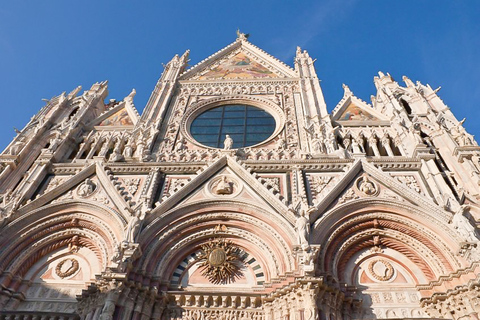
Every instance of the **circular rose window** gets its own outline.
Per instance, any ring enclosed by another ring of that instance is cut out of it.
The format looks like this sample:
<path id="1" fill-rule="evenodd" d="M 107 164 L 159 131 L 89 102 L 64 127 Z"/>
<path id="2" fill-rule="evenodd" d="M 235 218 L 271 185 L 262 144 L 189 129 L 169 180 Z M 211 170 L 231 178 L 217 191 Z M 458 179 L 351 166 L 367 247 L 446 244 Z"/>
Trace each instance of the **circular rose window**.
<path id="1" fill-rule="evenodd" d="M 224 148 L 224 142 L 228 134 L 233 141 L 232 149 L 251 146 L 261 143 L 266 140 L 274 133 L 276 126 L 276 122 L 272 115 L 262 109 L 253 106 L 236 104 L 234 105 L 224 105 L 207 110 L 197 116 L 192 122 L 190 126 L 190 133 L 195 140 L 200 143 L 207 146 L 217 148 Z"/>

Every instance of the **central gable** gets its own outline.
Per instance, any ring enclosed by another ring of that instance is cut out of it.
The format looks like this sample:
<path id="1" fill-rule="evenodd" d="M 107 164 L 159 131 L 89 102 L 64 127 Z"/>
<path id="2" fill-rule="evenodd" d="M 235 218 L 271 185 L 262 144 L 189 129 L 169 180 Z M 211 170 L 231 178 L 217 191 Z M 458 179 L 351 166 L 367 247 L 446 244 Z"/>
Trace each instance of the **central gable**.
<path id="1" fill-rule="evenodd" d="M 202 81 L 217 80 L 252 79 L 295 78 L 297 75 L 294 70 L 282 62 L 245 40 L 238 39 L 236 41 L 189 69 L 181 76 L 180 80 L 204 80 Z"/>
<path id="2" fill-rule="evenodd" d="M 212 68 L 198 78 L 198 80 L 228 79 L 249 78 L 275 78 L 280 77 L 242 52 L 240 52 L 217 66 Z"/>

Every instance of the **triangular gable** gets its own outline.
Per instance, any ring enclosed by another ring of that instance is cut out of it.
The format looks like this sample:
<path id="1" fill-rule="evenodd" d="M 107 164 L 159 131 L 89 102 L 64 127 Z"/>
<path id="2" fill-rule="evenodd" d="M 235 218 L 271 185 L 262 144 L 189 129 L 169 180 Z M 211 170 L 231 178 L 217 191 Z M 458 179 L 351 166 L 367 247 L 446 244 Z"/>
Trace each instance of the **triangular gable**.
<path id="1" fill-rule="evenodd" d="M 94 201 L 99 202 L 99 205 L 105 205 L 106 199 L 116 209 L 122 214 L 125 219 L 130 216 L 130 208 L 123 197 L 118 192 L 112 183 L 110 178 L 100 164 L 92 164 L 85 168 L 75 175 L 59 184 L 38 197 L 34 200 L 19 209 L 16 213 L 20 215 L 45 205 L 63 200 L 74 199 L 81 201 Z M 81 188 L 87 178 L 91 180 L 94 185 L 91 196 L 81 197 Z"/>
<path id="2" fill-rule="evenodd" d="M 368 104 L 360 99 L 354 96 L 348 87 L 349 86 L 344 85 L 344 95 L 341 101 L 337 105 L 333 111 L 332 116 L 333 120 L 342 124 L 343 125 L 364 125 L 372 123 L 378 124 L 382 122 L 389 123 L 385 117 L 379 113 Z"/>
<path id="3" fill-rule="evenodd" d="M 351 121 L 349 120 L 358 121 L 379 121 L 378 117 L 375 116 L 369 112 L 362 108 L 352 102 L 345 108 L 345 109 L 342 114 L 338 117 L 337 121 Z"/>
<path id="4" fill-rule="evenodd" d="M 254 190 L 253 196 L 262 200 L 264 204 L 270 206 L 274 210 L 282 215 L 293 224 L 295 223 L 295 216 L 288 209 L 287 203 L 280 195 L 272 193 L 263 183 L 258 180 L 256 175 L 249 172 L 232 158 L 226 156 L 221 158 L 209 166 L 176 192 L 169 197 L 164 199 L 156 208 L 151 211 L 151 216 L 157 216 L 162 214 L 179 205 L 179 203 L 183 204 L 190 199 L 194 199 L 197 192 L 203 191 L 205 184 L 212 183 L 217 183 L 213 179 L 218 179 L 222 174 L 231 176 L 247 186 L 250 190 Z"/>
<path id="5" fill-rule="evenodd" d="M 108 129 L 127 128 L 132 128 L 138 121 L 140 117 L 138 112 L 133 104 L 133 100 L 129 100 L 128 103 L 125 101 L 128 97 L 121 101 L 117 105 L 101 114 L 101 115 L 89 123 L 88 126 L 96 126 L 101 127 L 102 130 Z"/>
<path id="6" fill-rule="evenodd" d="M 108 117 L 99 123 L 98 126 L 133 126 L 134 124 L 126 109 L 127 108 L 121 108 L 121 109 L 112 114 Z"/>
<path id="7" fill-rule="evenodd" d="M 441 220 L 447 224 L 450 218 L 450 214 L 444 210 L 430 199 L 426 198 L 389 175 L 383 172 L 372 164 L 364 160 L 356 160 L 352 166 L 330 192 L 314 206 L 318 209 L 313 216 L 311 221 L 315 221 L 325 213 L 333 208 L 343 204 L 349 201 L 353 201 L 359 199 L 358 193 L 354 192 L 353 187 L 354 183 L 361 177 L 362 171 L 374 180 L 374 182 L 379 183 L 384 194 L 368 197 L 370 201 L 379 200 L 386 200 L 385 196 L 389 197 L 389 201 L 395 200 L 399 201 L 404 200 L 416 206 L 420 207 L 426 212 L 432 213 L 436 219 Z"/>
<path id="8" fill-rule="evenodd" d="M 198 80 L 232 79 L 264 78 L 278 78 L 279 76 L 270 70 L 246 55 L 242 52 L 237 53 L 237 54 L 201 75 Z"/>
<path id="9" fill-rule="evenodd" d="M 201 80 L 206 81 L 210 80 L 235 79 L 249 79 L 290 78 L 297 77 L 296 73 L 292 68 L 245 40 L 237 40 L 191 68 L 181 75 L 180 80 Z"/>

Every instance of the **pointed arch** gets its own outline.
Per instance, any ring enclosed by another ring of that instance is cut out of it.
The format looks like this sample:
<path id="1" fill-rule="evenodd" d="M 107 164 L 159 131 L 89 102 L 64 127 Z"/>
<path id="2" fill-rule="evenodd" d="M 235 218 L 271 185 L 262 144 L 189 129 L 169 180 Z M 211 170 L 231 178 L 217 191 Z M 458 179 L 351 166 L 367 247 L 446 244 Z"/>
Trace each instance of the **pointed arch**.
<path id="1" fill-rule="evenodd" d="M 217 237 L 231 241 L 238 247 L 256 259 L 265 271 L 265 282 L 292 271 L 295 267 L 295 262 L 292 257 L 291 249 L 295 243 L 296 239 L 293 227 L 285 218 L 278 214 L 276 215 L 264 208 L 241 201 L 220 201 L 203 201 L 175 208 L 151 220 L 139 236 L 139 241 L 145 254 L 137 263 L 137 271 L 151 275 L 161 281 L 169 282 L 175 270 L 180 263 L 212 238 Z M 225 226 L 223 231 L 215 231 L 219 225 Z"/>
<path id="2" fill-rule="evenodd" d="M 313 243 L 322 245 L 318 262 L 321 270 L 337 276 L 341 281 L 345 280 L 343 274 L 348 261 L 358 252 L 367 248 L 384 247 L 394 249 L 418 265 L 428 281 L 436 280 L 439 276 L 447 274 L 462 266 L 465 262 L 457 258 L 455 253 L 460 247 L 461 240 L 450 228 L 427 212 L 416 206 L 389 199 L 359 199 L 337 207 L 329 211 L 320 219 L 316 221 L 312 233 Z"/>

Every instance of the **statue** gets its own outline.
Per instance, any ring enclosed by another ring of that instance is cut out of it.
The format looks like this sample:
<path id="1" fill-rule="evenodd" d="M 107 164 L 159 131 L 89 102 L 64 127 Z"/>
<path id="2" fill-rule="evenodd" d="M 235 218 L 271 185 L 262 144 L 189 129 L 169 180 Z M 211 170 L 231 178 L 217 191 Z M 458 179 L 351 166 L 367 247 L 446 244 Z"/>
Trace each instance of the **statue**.
<path id="1" fill-rule="evenodd" d="M 218 183 L 215 190 L 215 193 L 220 195 L 231 194 L 232 194 L 233 190 L 231 182 L 230 183 L 227 179 L 227 176 L 224 175 Z"/>
<path id="2" fill-rule="evenodd" d="M 126 228 L 125 235 L 125 241 L 129 243 L 134 243 L 135 241 L 136 236 L 138 233 L 140 229 L 141 225 L 141 223 L 145 217 L 145 213 L 147 213 L 143 210 L 139 210 L 138 213 L 133 215 L 128 224 Z"/>
<path id="3" fill-rule="evenodd" d="M 224 150 L 230 150 L 232 148 L 233 144 L 233 139 L 228 135 L 226 135 L 226 137 L 224 141 Z"/>
<path id="4" fill-rule="evenodd" d="M 84 183 L 79 186 L 77 193 L 80 197 L 87 197 L 91 195 L 95 190 L 95 184 L 91 181 L 92 180 L 88 178 L 86 179 L 85 179 Z"/>
<path id="5" fill-rule="evenodd" d="M 49 150 L 52 152 L 54 152 L 58 147 L 61 143 L 62 142 L 61 135 L 59 132 L 57 132 L 54 138 L 50 139 L 50 143 Z"/>
<path id="6" fill-rule="evenodd" d="M 296 221 L 295 227 L 297 232 L 297 240 L 304 250 L 309 247 L 310 235 L 310 224 L 309 219 L 307 215 L 308 212 L 308 214 L 315 208 L 310 208 L 307 212 L 303 209 L 301 209 L 300 214 Z"/>
<path id="7" fill-rule="evenodd" d="M 423 139 L 421 136 L 421 132 L 420 125 L 417 123 L 413 123 L 412 127 L 410 127 L 410 130 L 414 137 L 417 144 L 424 144 Z"/>
<path id="8" fill-rule="evenodd" d="M 110 155 L 109 160 L 111 162 L 118 162 L 124 159 L 123 158 L 123 157 L 120 146 L 120 143 L 117 143 L 115 146 L 115 147 L 112 154 Z"/>
<path id="9" fill-rule="evenodd" d="M 179 139 L 179 140 L 176 145 L 176 151 L 181 151 L 186 148 L 185 144 L 185 140 L 186 139 L 183 138 Z"/>
<path id="10" fill-rule="evenodd" d="M 24 146 L 25 144 L 25 137 L 21 137 L 11 146 L 9 151 L 10 155 L 18 155 Z"/>
<path id="11" fill-rule="evenodd" d="M 123 152 L 123 156 L 126 158 L 131 158 L 133 155 L 133 144 L 130 138 L 124 148 Z"/>
<path id="12" fill-rule="evenodd" d="M 285 145 L 285 141 L 281 135 L 277 141 L 276 145 L 276 149 L 280 149 L 278 150 L 284 149 L 286 144 Z"/>
<path id="13" fill-rule="evenodd" d="M 376 189 L 375 185 L 370 181 L 368 180 L 367 176 L 363 176 L 362 179 L 359 189 L 362 192 L 367 195 L 371 195 L 375 194 L 377 190 Z"/>
<path id="14" fill-rule="evenodd" d="M 453 217 L 451 222 L 453 226 L 459 233 L 466 242 L 476 242 L 478 241 L 475 235 L 475 228 L 471 224 L 467 218 L 463 215 L 464 211 L 470 207 L 467 205 L 462 205 L 455 213 Z"/>

